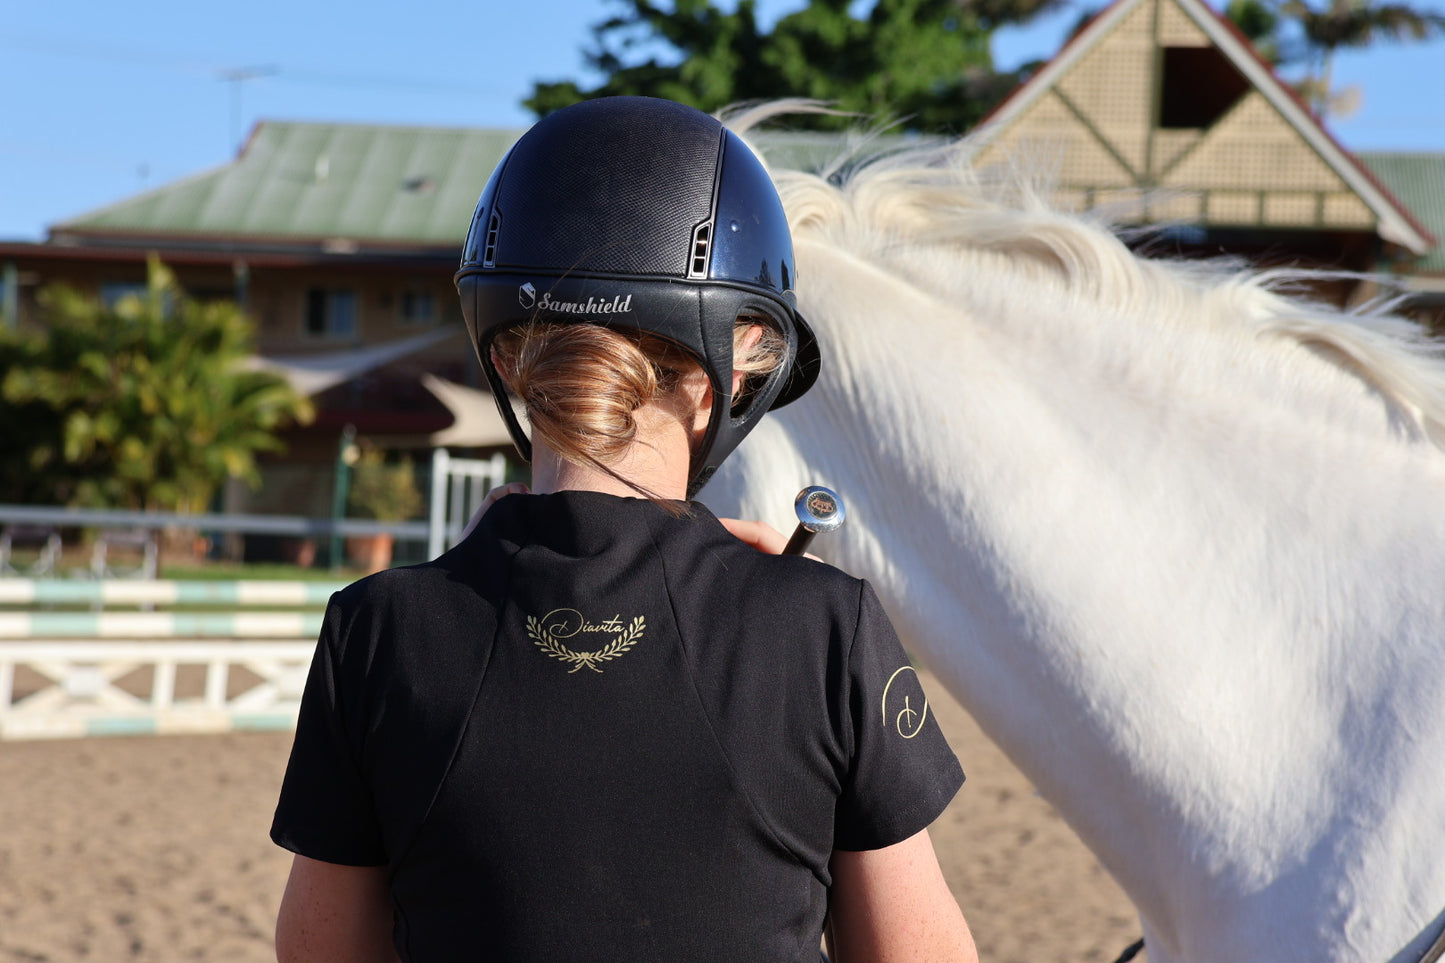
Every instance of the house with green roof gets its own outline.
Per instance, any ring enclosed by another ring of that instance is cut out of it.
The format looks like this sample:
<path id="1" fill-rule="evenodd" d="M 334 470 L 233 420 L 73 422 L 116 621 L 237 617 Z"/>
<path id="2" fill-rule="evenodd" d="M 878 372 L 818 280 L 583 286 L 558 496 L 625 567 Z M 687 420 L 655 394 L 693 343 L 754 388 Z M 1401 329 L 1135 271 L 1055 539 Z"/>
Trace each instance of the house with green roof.
<path id="1" fill-rule="evenodd" d="M 238 492 L 231 509 L 328 514 L 329 484 L 316 485 L 316 471 L 331 472 L 340 434 L 347 427 L 387 448 L 423 447 L 455 421 L 452 412 L 423 383 L 424 374 L 467 386 L 479 383 L 451 279 L 477 197 L 490 172 L 521 131 L 263 121 L 257 126 L 233 162 L 55 224 L 42 244 L 0 243 L 6 324 L 39 324 L 35 294 L 41 285 L 60 281 L 110 300 L 144 287 L 147 255 L 155 253 L 173 269 L 182 285 L 196 298 L 235 298 L 256 321 L 258 354 L 289 373 L 316 400 L 317 420 L 292 432 L 285 462 L 269 465 L 260 499 Z"/>

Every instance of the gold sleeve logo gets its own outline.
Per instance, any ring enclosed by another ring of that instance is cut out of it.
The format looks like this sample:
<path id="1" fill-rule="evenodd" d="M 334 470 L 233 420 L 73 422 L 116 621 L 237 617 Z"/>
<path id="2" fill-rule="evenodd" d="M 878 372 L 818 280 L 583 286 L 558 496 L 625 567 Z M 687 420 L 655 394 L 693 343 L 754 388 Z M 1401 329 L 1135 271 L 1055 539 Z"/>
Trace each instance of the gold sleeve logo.
<path id="1" fill-rule="evenodd" d="M 896 670 L 889 678 L 884 688 L 881 706 L 884 725 L 894 729 L 903 739 L 912 739 L 921 732 L 928 717 L 929 705 L 918 678 L 916 670 L 910 665 L 905 665 Z"/>
<path id="2" fill-rule="evenodd" d="M 600 663 L 616 659 L 631 649 L 644 634 L 645 618 L 639 615 L 624 627 L 618 615 L 599 623 L 588 622 L 579 611 L 572 609 L 556 609 L 539 619 L 529 615 L 526 619 L 527 634 L 546 655 L 571 665 L 569 675 L 585 668 L 601 673 Z M 560 641 L 584 634 L 613 633 L 612 639 L 600 649 L 589 651 L 576 651 Z"/>

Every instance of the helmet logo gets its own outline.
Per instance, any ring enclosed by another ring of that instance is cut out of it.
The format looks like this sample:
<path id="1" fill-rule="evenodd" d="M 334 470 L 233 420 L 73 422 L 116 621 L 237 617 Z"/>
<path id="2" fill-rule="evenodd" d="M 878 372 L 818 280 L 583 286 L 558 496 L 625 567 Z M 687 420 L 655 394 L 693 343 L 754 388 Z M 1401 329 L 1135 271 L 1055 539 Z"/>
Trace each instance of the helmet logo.
<path id="1" fill-rule="evenodd" d="M 633 298 L 632 294 L 614 296 L 610 299 L 599 299 L 591 296 L 585 301 L 572 301 L 554 300 L 549 292 L 543 292 L 536 301 L 536 306 L 540 311 L 591 316 L 613 314 L 630 313 Z"/>
<path id="2" fill-rule="evenodd" d="M 630 313 L 633 294 L 617 295 L 608 300 L 589 297 L 585 302 L 575 301 L 566 301 L 554 299 L 549 292 L 544 292 L 539 295 L 534 285 L 528 281 L 518 287 L 518 300 L 521 307 L 525 310 L 537 309 L 543 311 L 568 314 L 595 315 Z"/>

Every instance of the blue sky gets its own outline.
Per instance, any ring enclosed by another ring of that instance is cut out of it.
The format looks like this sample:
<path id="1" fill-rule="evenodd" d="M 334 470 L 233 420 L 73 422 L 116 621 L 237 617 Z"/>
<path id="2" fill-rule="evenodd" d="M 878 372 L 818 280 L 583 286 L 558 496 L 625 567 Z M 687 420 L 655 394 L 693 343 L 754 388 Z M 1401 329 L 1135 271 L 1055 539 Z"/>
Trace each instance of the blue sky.
<path id="1" fill-rule="evenodd" d="M 228 162 L 253 124 L 259 119 L 519 127 L 531 120 L 520 104 L 536 79 L 579 78 L 590 26 L 614 9 L 604 0 L 410 0 L 406 4 L 363 0 L 251 0 L 244 4 L 197 3 L 193 0 L 143 0 L 125 5 L 84 0 L 78 3 L 8 3 L 0 36 L 0 84 L 5 106 L 0 128 L 0 240 L 41 240 L 48 225 L 136 193 Z M 1363 98 L 1359 111 L 1330 127 L 1348 149 L 1445 150 L 1445 40 L 1424 45 L 1379 45 L 1370 52 L 1341 55 L 1336 64 L 1336 83 L 1357 86 Z M 1078 6 L 995 37 L 994 59 L 1003 68 L 1053 54 L 1076 17 Z M 804 0 L 758 0 L 765 21 L 800 7 Z M 1419 2 L 1425 9 L 1445 10 L 1439 3 Z"/>

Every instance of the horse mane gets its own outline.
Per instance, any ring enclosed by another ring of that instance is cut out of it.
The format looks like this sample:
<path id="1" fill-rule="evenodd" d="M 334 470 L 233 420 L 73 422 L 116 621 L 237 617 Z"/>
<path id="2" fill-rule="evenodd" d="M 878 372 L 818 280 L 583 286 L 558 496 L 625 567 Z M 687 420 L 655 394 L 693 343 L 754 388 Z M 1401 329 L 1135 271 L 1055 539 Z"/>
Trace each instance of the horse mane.
<path id="1" fill-rule="evenodd" d="M 882 127 L 846 135 L 831 160 L 812 171 L 777 169 L 772 171 L 796 241 L 817 241 L 869 261 L 902 243 L 940 245 L 990 256 L 1034 282 L 1056 285 L 1071 297 L 1101 308 L 1154 319 L 1199 317 L 1201 307 L 1247 336 L 1284 338 L 1311 349 L 1405 409 L 1424 435 L 1445 449 L 1445 347 L 1412 320 L 1395 313 L 1401 299 L 1386 297 L 1347 311 L 1302 295 L 1308 283 L 1361 275 L 1304 269 L 1258 270 L 1233 259 L 1188 260 L 1145 257 L 1128 248 L 1102 214 L 1082 215 L 1052 207 L 1050 174 L 1020 155 L 981 171 L 971 161 L 979 146 L 977 137 L 884 142 Z M 724 114 L 725 123 L 742 136 L 785 114 L 833 112 L 814 101 L 787 100 L 742 106 Z"/>

